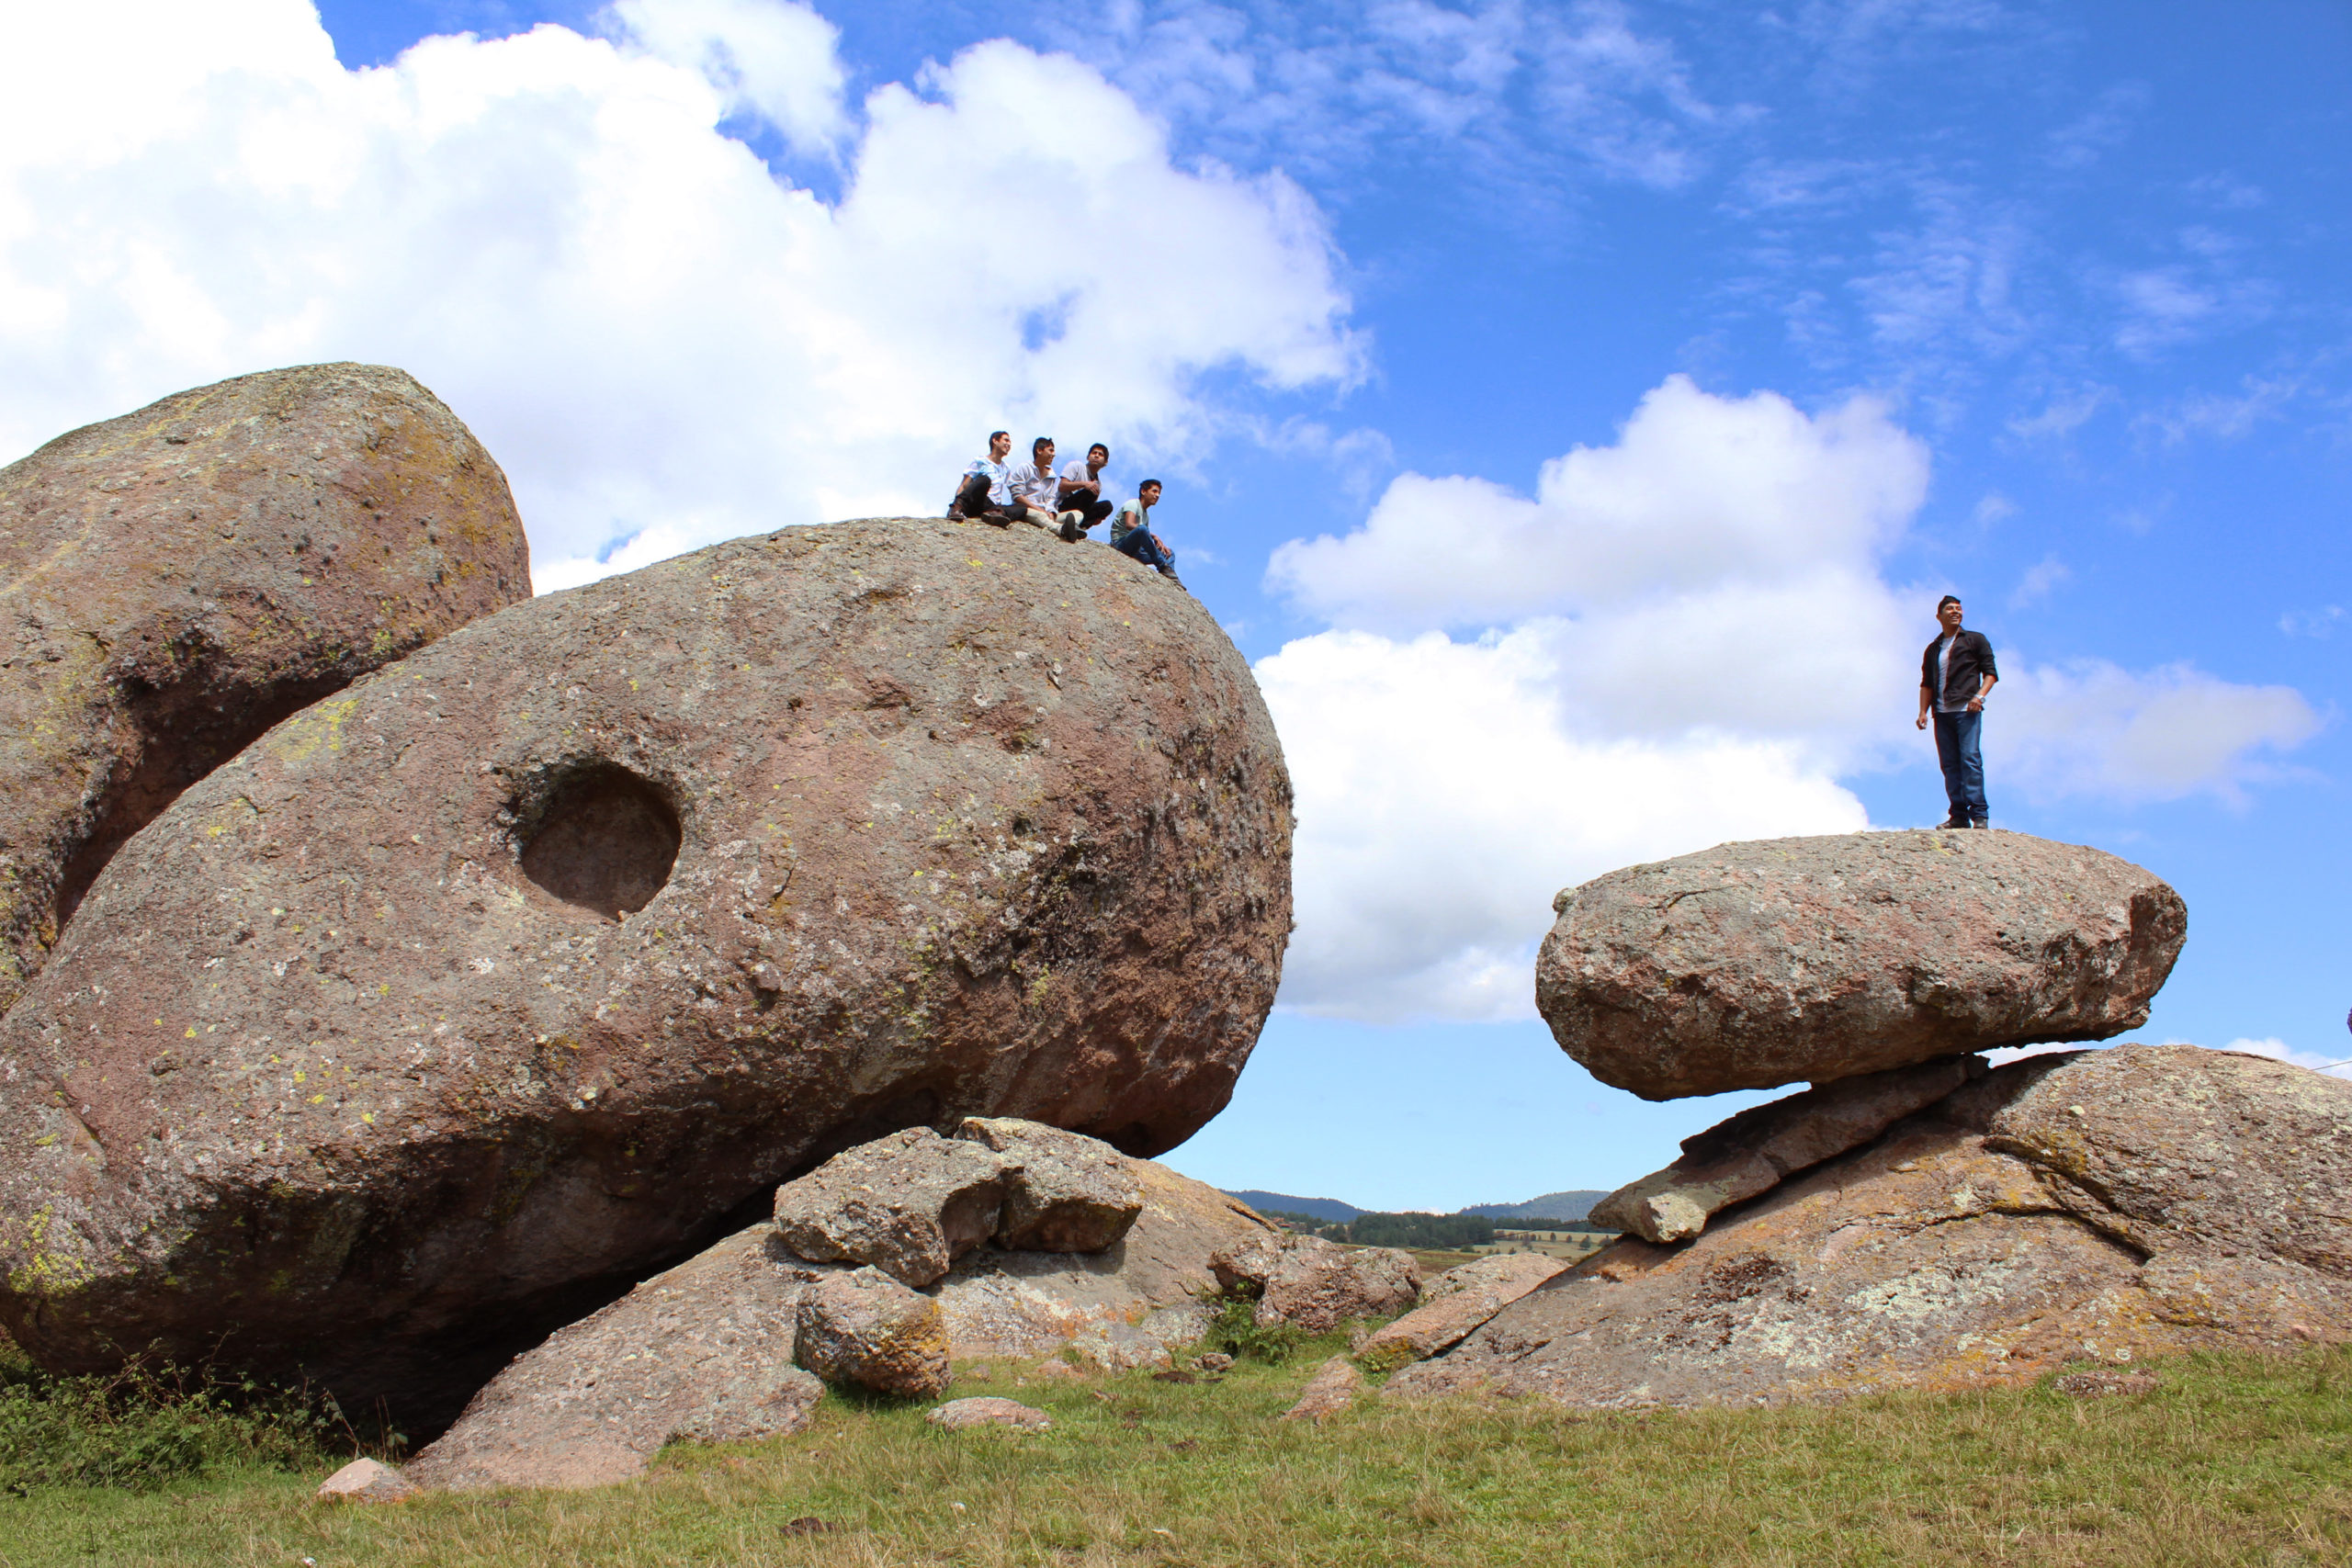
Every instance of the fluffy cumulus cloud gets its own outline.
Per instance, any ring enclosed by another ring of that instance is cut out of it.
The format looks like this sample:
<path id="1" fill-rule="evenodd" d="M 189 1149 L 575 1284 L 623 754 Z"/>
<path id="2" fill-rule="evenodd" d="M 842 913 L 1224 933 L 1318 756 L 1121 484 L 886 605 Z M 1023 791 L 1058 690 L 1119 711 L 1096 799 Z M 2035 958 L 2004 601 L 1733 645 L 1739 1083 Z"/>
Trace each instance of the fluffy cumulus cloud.
<path id="1" fill-rule="evenodd" d="M 0 27 L 0 448 L 12 457 L 61 430 L 185 386 L 270 365 L 351 357 L 408 367 L 470 422 L 509 470 L 531 531 L 543 589 L 748 530 L 865 513 L 934 509 L 987 428 L 1076 429 L 1177 461 L 1215 438 L 1223 414 L 1199 389 L 1208 375 L 1283 389 L 1350 379 L 1360 361 L 1318 211 L 1287 181 L 1173 161 L 1159 127 L 1089 66 L 997 40 L 848 107 L 830 23 L 782 0 L 624 0 L 604 39 L 548 25 L 508 39 L 428 39 L 386 68 L 347 73 L 301 0 L 249 0 L 197 7 L 157 4 L 16 8 Z M 973 193 L 1007 188 L 1015 174 L 1057 191 L 1060 220 L 1094 233 L 1155 232 L 1151 246 L 1032 244 Z M 763 121 L 796 155 L 838 161 L 838 200 L 784 181 L 721 128 Z"/>
<path id="2" fill-rule="evenodd" d="M 1772 393 L 1719 397 L 1678 376 L 1648 393 L 1610 446 L 1580 446 L 1543 466 L 1532 496 L 1481 478 L 1400 475 L 1347 536 L 1293 541 L 1273 552 L 1267 585 L 1330 626 L 1258 665 L 1298 787 L 1297 926 L 1285 976 L 1284 1005 L 1339 1016 L 1487 1019 L 1532 1014 L 1529 966 L 1556 889 L 1615 867 L 1735 839 L 1860 829 L 1867 814 L 1841 781 L 1862 770 L 1925 760 L 1912 728 L 1922 605 L 1934 591 L 1890 585 L 1883 565 L 1928 493 L 1928 453 L 1878 401 L 1860 397 L 1812 413 Z M 2314 730 L 2318 717 L 2292 690 L 2233 684 L 2183 667 L 2136 673 L 2104 664 L 2043 668 L 2012 659 L 1992 765 L 2028 795 L 2136 799 L 2235 793 Z"/>

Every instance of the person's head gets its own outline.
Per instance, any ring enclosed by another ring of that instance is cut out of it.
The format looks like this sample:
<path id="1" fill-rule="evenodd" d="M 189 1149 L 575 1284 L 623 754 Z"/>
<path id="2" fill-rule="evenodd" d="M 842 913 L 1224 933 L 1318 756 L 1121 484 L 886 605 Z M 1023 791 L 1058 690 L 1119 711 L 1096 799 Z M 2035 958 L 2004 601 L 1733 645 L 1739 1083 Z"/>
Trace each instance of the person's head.
<path id="1" fill-rule="evenodd" d="M 1107 466 L 1110 457 L 1108 446 L 1099 442 L 1089 446 L 1087 453 L 1087 460 L 1091 468 L 1098 470 Z"/>
<path id="2" fill-rule="evenodd" d="M 1957 596 L 1947 594 L 1940 599 L 1937 607 L 1937 617 L 1947 632 L 1956 631 L 1961 627 L 1962 620 L 1962 603 Z"/>
<path id="3" fill-rule="evenodd" d="M 1001 430 L 992 433 L 989 438 L 989 450 L 992 460 L 1001 461 L 1009 452 L 1012 443 L 1009 432 Z"/>
<path id="4" fill-rule="evenodd" d="M 1156 479 L 1147 479 L 1138 486 L 1137 496 L 1142 504 L 1148 507 L 1154 505 L 1159 501 L 1162 491 L 1162 482 Z"/>
<path id="5" fill-rule="evenodd" d="M 1050 464 L 1055 454 L 1056 445 L 1052 438 L 1039 435 L 1033 443 L 1033 461 L 1039 466 Z"/>

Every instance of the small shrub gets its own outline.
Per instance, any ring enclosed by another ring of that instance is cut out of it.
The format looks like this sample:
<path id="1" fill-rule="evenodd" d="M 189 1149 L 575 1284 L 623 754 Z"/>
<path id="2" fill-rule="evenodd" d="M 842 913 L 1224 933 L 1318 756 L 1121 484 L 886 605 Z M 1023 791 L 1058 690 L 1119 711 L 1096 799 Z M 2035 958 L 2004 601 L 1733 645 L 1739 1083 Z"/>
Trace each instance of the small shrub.
<path id="1" fill-rule="evenodd" d="M 1215 1311 L 1204 1343 L 1238 1359 L 1250 1359 L 1272 1364 L 1285 1360 L 1306 1337 L 1301 1328 L 1285 1321 L 1263 1325 L 1257 1321 L 1256 1311 L 1261 1288 L 1238 1280 L 1231 1290 L 1207 1299 Z"/>
<path id="2" fill-rule="evenodd" d="M 331 1401 L 306 1393 L 222 1382 L 207 1373 L 170 1371 L 135 1364 L 112 1376 L 52 1376 L 21 1362 L 0 1364 L 0 1491 L 20 1495 L 40 1486 L 145 1487 L 189 1477 L 211 1468 L 312 1469 L 331 1452 L 357 1446 L 356 1437 Z"/>

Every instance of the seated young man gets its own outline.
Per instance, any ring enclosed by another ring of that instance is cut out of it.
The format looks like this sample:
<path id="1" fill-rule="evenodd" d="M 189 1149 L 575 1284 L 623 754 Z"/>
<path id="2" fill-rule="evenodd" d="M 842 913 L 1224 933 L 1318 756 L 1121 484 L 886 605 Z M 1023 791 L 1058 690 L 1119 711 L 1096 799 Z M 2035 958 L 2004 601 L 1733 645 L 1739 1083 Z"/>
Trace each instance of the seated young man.
<path id="1" fill-rule="evenodd" d="M 1009 481 L 1013 501 L 1021 510 L 1015 514 L 1035 525 L 1049 531 L 1058 529 L 1067 540 L 1080 536 L 1074 527 L 1078 513 L 1062 514 L 1058 511 L 1059 479 L 1054 468 L 1055 444 L 1051 438 L 1040 436 L 1033 444 L 1033 460 L 1013 469 Z"/>
<path id="2" fill-rule="evenodd" d="M 1174 554 L 1149 528 L 1149 513 L 1162 496 L 1162 484 L 1157 479 L 1145 479 L 1138 488 L 1136 497 L 1123 505 L 1113 524 L 1111 547 L 1157 570 L 1171 581 L 1181 582 L 1173 570 Z"/>
<path id="3" fill-rule="evenodd" d="M 1091 446 L 1084 459 L 1074 459 L 1061 469 L 1058 504 L 1064 513 L 1076 512 L 1080 515 L 1076 530 L 1065 520 L 1062 536 L 1072 541 L 1112 515 L 1114 504 L 1102 496 L 1102 476 L 1110 457 L 1108 446 L 1100 443 Z"/>
<path id="4" fill-rule="evenodd" d="M 990 434 L 988 457 L 969 464 L 948 510 L 948 516 L 984 521 L 1006 527 L 1022 512 L 1010 489 L 1011 472 L 1002 460 L 1010 451 L 1012 439 L 1005 430 Z"/>

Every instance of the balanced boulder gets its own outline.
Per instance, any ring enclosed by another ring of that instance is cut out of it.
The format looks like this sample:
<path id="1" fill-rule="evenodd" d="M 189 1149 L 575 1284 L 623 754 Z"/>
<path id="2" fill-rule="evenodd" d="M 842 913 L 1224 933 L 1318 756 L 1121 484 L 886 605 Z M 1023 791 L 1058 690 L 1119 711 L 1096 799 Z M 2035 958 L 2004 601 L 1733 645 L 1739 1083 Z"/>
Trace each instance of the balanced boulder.
<path id="1" fill-rule="evenodd" d="M 773 1232 L 763 1227 L 736 1234 L 696 1258 L 641 1283 L 621 1300 L 563 1329 L 516 1359 L 471 1399 L 457 1424 L 417 1454 L 408 1469 L 409 1479 L 432 1489 L 460 1490 L 503 1485 L 569 1489 L 609 1484 L 639 1475 L 662 1446 L 673 1439 L 743 1440 L 801 1430 L 824 1391 L 820 1382 L 794 1365 L 800 1295 L 820 1274 L 784 1256 Z"/>
<path id="2" fill-rule="evenodd" d="M 1740 843 L 1612 873 L 1562 893 L 1537 961 L 1537 1005 L 1564 1049 L 1600 1080 L 1653 1100 L 1844 1077 L 2007 1044 L 2100 1040 L 2142 1025 L 2186 938 L 2186 908 L 2174 890 L 2144 870 L 2102 852 L 2007 832 L 1870 832 Z"/>
<path id="3" fill-rule="evenodd" d="M 802 1365 L 829 1382 L 847 1382 L 878 1393 L 908 1398 L 931 1398 L 944 1391 L 949 1383 L 949 1344 L 937 1302 L 910 1290 L 879 1269 L 865 1268 L 821 1279 L 803 1292 L 799 1304 L 797 1351 Z"/>
<path id="4" fill-rule="evenodd" d="M 1098 1140 L 1017 1118 L 968 1118 L 960 1125 L 957 1137 L 978 1143 L 1003 1156 L 1011 1170 L 994 1238 L 1003 1248 L 1058 1253 L 1093 1253 L 1107 1250 L 1124 1235 L 1141 1212 L 1142 1188 L 1127 1160 Z"/>
<path id="5" fill-rule="evenodd" d="M 175 394 L 136 412 L 66 434 L 0 471 L 0 1014 L 38 974 L 98 872 L 122 843 L 195 781 L 290 713 L 464 624 L 530 595 L 527 544 L 503 472 L 460 421 L 405 372 L 342 363 L 271 371 Z"/>
<path id="6" fill-rule="evenodd" d="M 837 1155 L 814 1172 L 786 1184 L 776 1193 L 774 1217 L 781 1243 L 805 1259 L 875 1266 L 912 1289 L 927 1286 L 945 1273 L 954 1260 L 989 1237 L 997 1227 L 1009 1172 L 1007 1161 L 978 1144 L 943 1138 L 925 1126 L 900 1132 Z"/>
<path id="7" fill-rule="evenodd" d="M 1601 1408 L 1838 1399 L 1890 1387 L 1957 1391 L 2031 1381 L 2074 1359 L 2128 1365 L 2193 1348 L 2286 1348 L 2352 1335 L 2352 1085 L 2269 1059 L 2170 1044 L 2025 1058 L 1973 1082 L 1871 1142 L 1717 1217 L 1695 1240 L 1668 1248 L 1628 1237 L 1506 1308 L 1447 1355 L 1405 1369 L 1386 1386 L 1401 1395 L 1488 1390 Z"/>
<path id="8" fill-rule="evenodd" d="M 1290 792 L 1273 730 L 1246 662 L 1197 600 L 1107 551 L 1073 549 L 1040 531 L 899 518 L 788 529 L 513 606 L 291 717 L 183 795 L 106 868 L 48 969 L 0 1026 L 0 1318 L 31 1354 L 54 1368 L 102 1368 L 139 1346 L 273 1375 L 304 1371 L 355 1406 L 386 1397 L 418 1427 L 452 1414 L 512 1353 L 757 1213 L 775 1185 L 846 1147 L 902 1128 L 1010 1114 L 1088 1133 L 1134 1154 L 1178 1144 L 1224 1105 L 1272 1001 L 1289 925 Z"/>

